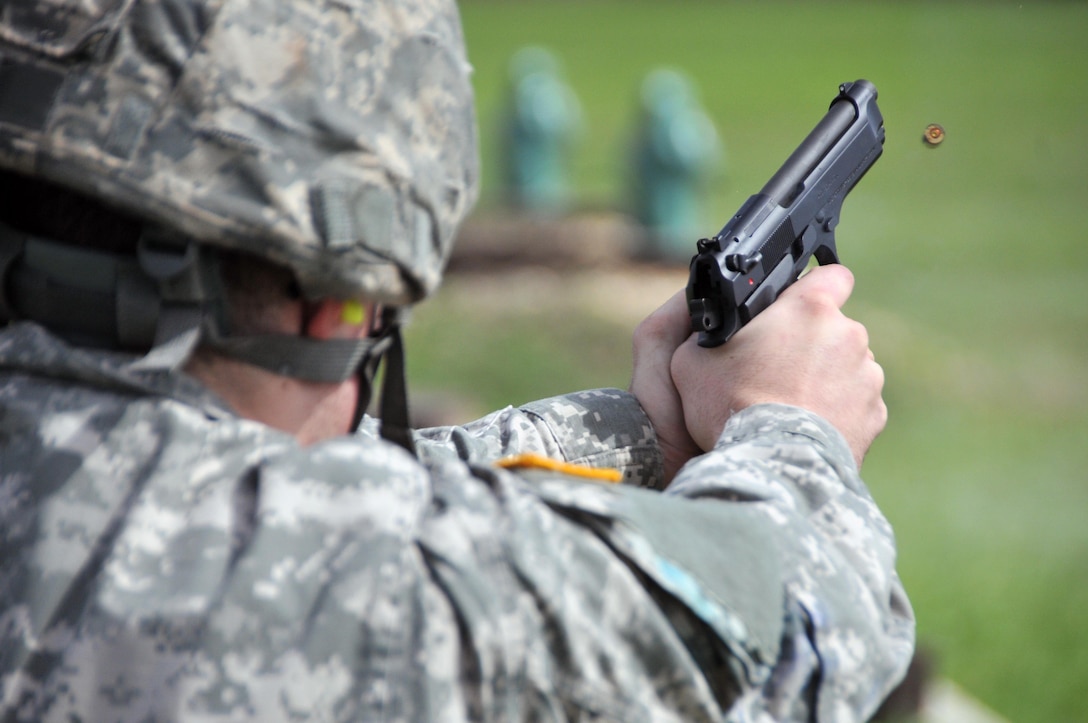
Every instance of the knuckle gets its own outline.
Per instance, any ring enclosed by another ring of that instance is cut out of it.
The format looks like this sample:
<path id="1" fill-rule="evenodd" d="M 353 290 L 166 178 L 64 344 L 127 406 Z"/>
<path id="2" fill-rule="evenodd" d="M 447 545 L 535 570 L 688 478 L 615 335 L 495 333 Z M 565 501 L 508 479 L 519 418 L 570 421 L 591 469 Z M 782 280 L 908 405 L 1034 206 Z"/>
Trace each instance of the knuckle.
<path id="1" fill-rule="evenodd" d="M 870 339 L 868 331 L 865 325 L 855 320 L 847 319 L 848 321 L 846 334 L 849 341 L 868 352 Z"/>
<path id="2" fill-rule="evenodd" d="M 799 297 L 802 311 L 814 319 L 818 319 L 831 318 L 838 314 L 838 308 L 832 296 L 828 291 L 821 289 L 814 289 L 804 294 Z"/>
<path id="3" fill-rule="evenodd" d="M 889 414 L 887 406 L 882 397 L 878 401 L 876 412 L 876 420 L 878 429 L 882 429 L 887 425 Z"/>

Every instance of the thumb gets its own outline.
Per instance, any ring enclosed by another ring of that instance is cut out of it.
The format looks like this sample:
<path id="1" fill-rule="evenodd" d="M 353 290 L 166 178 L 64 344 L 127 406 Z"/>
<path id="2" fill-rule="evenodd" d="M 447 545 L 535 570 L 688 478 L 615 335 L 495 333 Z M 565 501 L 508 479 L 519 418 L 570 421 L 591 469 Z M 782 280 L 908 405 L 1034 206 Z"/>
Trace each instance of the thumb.
<path id="1" fill-rule="evenodd" d="M 687 307 L 685 289 L 680 289 L 661 306 L 645 318 L 639 325 L 637 336 L 653 340 L 657 346 L 668 350 L 669 354 L 683 343 L 690 334 L 690 319 Z"/>

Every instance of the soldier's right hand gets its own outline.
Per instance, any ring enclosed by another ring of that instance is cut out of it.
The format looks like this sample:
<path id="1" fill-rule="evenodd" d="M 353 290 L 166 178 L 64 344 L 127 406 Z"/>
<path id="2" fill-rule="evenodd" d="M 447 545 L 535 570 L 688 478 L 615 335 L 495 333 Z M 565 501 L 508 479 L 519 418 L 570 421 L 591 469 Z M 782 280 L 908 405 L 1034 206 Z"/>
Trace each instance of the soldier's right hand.
<path id="1" fill-rule="evenodd" d="M 730 415 L 754 404 L 779 403 L 802 407 L 826 419 L 844 435 L 859 467 L 870 445 L 886 424 L 887 410 L 881 395 L 885 376 L 869 347 L 866 327 L 844 315 L 841 309 L 853 290 L 853 275 L 841 264 L 814 268 L 785 291 L 775 302 L 722 346 L 711 349 L 698 347 L 693 336 L 677 349 L 671 364 L 671 373 L 683 406 L 685 423 L 692 438 L 705 451 L 713 447 Z"/>

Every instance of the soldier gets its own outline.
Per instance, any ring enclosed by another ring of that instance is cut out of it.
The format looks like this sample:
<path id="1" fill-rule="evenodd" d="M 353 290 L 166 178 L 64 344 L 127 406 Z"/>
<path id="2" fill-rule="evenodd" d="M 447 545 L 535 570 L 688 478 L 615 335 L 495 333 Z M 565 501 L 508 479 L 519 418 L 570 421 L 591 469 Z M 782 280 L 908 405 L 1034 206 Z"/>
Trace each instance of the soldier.
<path id="1" fill-rule="evenodd" d="M 908 665 L 914 640 L 911 611 L 895 571 L 893 534 L 858 476 L 859 464 L 885 420 L 880 371 L 863 328 L 840 313 L 853 281 L 842 266 L 816 269 L 718 351 L 694 347 L 679 294 L 636 329 L 631 389 L 588 391 L 503 410 L 463 427 L 411 431 L 407 425 L 399 328 L 406 309 L 435 289 L 457 225 L 475 199 L 477 160 L 469 71 L 453 1 L 8 0 L 0 9 L 0 577 L 0 719 L 5 721 L 326 720 L 862 720 L 871 714 Z M 385 358 L 382 423 L 364 414 L 375 365 Z"/>

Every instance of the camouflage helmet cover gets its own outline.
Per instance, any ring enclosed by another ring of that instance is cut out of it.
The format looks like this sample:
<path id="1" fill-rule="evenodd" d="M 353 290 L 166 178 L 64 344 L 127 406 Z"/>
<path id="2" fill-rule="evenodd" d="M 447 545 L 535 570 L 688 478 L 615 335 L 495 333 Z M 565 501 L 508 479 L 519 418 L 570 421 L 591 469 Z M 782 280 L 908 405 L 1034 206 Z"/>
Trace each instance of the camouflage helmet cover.
<path id="1" fill-rule="evenodd" d="M 214 245 L 249 252 L 293 268 L 307 296 L 360 296 L 397 304 L 415 302 L 437 288 L 457 225 L 475 201 L 478 171 L 476 131 L 469 69 L 454 0 L 5 0 L 0 6 L 0 166 L 41 177 L 88 194 L 161 226 Z"/>

